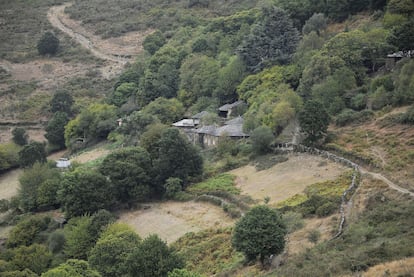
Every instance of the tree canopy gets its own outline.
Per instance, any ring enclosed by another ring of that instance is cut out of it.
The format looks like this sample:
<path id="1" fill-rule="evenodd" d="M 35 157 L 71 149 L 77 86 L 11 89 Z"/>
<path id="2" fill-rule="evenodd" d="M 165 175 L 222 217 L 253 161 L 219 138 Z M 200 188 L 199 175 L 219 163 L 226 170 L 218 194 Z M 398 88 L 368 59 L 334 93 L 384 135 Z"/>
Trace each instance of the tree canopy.
<path id="1" fill-rule="evenodd" d="M 285 237 L 287 233 L 286 228 L 279 214 L 274 210 L 266 206 L 256 206 L 247 212 L 246 215 L 237 222 L 233 232 L 232 243 L 233 247 L 237 250 L 243 252 L 247 260 L 254 260 L 259 256 L 262 264 L 264 263 L 265 259 L 271 255 L 278 255 L 284 250 L 285 244 Z"/>
<path id="2" fill-rule="evenodd" d="M 276 64 L 285 64 L 290 61 L 299 41 L 299 33 L 293 24 L 287 13 L 279 8 L 272 6 L 268 7 L 264 7 L 262 11 L 263 15 L 263 19 L 256 25 L 252 29 L 248 37 L 247 36 L 238 50 L 239 53 L 246 64 L 251 71 L 256 72 L 266 67 Z"/>

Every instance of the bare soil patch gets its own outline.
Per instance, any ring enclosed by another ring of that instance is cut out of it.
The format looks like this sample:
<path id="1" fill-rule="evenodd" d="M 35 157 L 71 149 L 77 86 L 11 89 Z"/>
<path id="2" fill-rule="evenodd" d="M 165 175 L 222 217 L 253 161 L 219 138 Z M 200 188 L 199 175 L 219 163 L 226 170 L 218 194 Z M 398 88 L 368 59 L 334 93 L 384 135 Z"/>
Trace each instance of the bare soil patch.
<path id="1" fill-rule="evenodd" d="M 19 169 L 15 169 L 0 175 L 0 199 L 9 199 L 16 195 L 18 191 L 19 183 L 19 178 L 23 171 L 23 170 Z"/>
<path id="2" fill-rule="evenodd" d="M 270 205 L 287 199 L 296 194 L 302 193 L 307 186 L 315 183 L 335 179 L 348 168 L 317 156 L 313 156 L 305 154 L 289 155 L 289 160 L 278 164 L 269 169 L 260 171 L 256 171 L 255 167 L 251 165 L 245 166 L 229 172 L 236 176 L 236 185 L 241 189 L 242 194 L 246 194 L 257 200 L 262 200 L 266 197 L 270 197 Z"/>
<path id="3" fill-rule="evenodd" d="M 156 234 L 169 243 L 173 242 L 188 232 L 196 232 L 207 229 L 214 228 L 220 228 L 233 225 L 235 221 L 225 214 L 222 209 L 207 203 L 197 202 L 192 201 L 188 202 L 179 202 L 167 201 L 169 202 L 145 204 L 148 209 L 142 209 L 130 212 L 121 212 L 119 221 L 127 224 L 134 228 L 141 237 L 144 238 L 151 234 Z"/>

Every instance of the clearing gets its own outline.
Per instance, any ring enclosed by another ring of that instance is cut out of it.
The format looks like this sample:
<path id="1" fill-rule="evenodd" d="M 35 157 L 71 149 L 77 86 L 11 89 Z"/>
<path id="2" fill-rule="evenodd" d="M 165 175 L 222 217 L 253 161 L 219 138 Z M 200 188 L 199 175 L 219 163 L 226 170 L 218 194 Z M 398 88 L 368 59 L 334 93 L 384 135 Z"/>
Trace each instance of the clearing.
<path id="1" fill-rule="evenodd" d="M 257 200 L 262 200 L 266 197 L 270 197 L 269 203 L 272 204 L 285 200 L 294 195 L 302 193 L 307 186 L 316 183 L 335 179 L 341 175 L 347 168 L 339 164 L 330 161 L 321 157 L 304 154 L 294 155 L 289 155 L 288 161 L 280 163 L 267 170 L 257 171 L 254 166 L 248 165 L 228 172 L 236 176 L 236 185 L 241 189 L 242 194 L 246 194 Z"/>
<path id="2" fill-rule="evenodd" d="M 19 176 L 22 174 L 23 170 L 21 169 L 16 169 L 7 172 L 1 175 L 0 176 L 0 199 L 9 199 L 16 195 L 18 190 L 19 184 Z"/>
<path id="3" fill-rule="evenodd" d="M 221 208 L 208 203 L 191 201 L 189 202 L 179 202 L 170 201 L 159 203 L 153 203 L 142 205 L 147 208 L 129 212 L 121 212 L 119 221 L 127 224 L 134 228 L 139 235 L 144 238 L 151 234 L 156 234 L 169 243 L 173 242 L 188 232 L 196 232 L 207 229 L 231 226 L 234 224 L 235 220 L 226 215 Z"/>

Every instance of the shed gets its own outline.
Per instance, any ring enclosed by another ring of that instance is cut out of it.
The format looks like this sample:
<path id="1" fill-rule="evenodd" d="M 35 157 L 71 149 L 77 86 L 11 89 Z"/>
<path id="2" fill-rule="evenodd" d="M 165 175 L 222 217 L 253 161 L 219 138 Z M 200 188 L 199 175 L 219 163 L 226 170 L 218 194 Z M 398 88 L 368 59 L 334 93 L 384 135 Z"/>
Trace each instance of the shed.
<path id="1" fill-rule="evenodd" d="M 56 165 L 57 168 L 66 169 L 70 167 L 71 165 L 71 163 L 69 159 L 64 158 L 60 158 L 60 159 L 55 162 L 57 162 Z"/>

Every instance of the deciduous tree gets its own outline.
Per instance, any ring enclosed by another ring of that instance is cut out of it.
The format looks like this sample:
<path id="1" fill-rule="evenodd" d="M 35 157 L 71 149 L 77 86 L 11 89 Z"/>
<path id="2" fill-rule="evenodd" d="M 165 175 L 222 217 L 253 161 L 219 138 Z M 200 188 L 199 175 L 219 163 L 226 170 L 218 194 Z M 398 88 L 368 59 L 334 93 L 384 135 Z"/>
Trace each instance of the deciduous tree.
<path id="1" fill-rule="evenodd" d="M 280 254 L 283 250 L 285 246 L 285 236 L 287 233 L 285 226 L 279 214 L 275 211 L 266 206 L 258 206 L 253 208 L 243 217 L 236 223 L 232 239 L 232 244 L 235 249 L 244 253 L 244 254 L 248 260 L 254 260 L 259 256 L 262 266 L 267 256 Z"/>
<path id="2" fill-rule="evenodd" d="M 169 248 L 165 242 L 160 239 L 157 235 L 150 235 L 129 255 L 127 264 L 128 264 L 130 276 L 155 277 L 162 277 L 167 276 L 168 272 L 176 268 L 182 268 L 184 264 L 183 260 L 175 253 L 173 249 Z"/>

